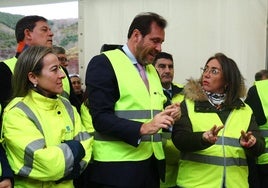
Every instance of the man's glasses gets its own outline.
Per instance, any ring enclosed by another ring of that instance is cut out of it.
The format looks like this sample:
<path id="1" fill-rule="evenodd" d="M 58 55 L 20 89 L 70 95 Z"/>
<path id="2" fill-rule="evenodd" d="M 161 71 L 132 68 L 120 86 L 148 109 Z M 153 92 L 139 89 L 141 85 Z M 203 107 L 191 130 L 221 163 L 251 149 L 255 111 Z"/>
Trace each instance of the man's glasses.
<path id="1" fill-rule="evenodd" d="M 58 59 L 59 61 L 64 63 L 68 61 L 66 57 L 58 57 Z"/>
<path id="2" fill-rule="evenodd" d="M 201 68 L 201 72 L 202 74 L 206 73 L 210 73 L 211 74 L 216 75 L 220 73 L 220 70 L 219 69 L 214 67 L 210 69 L 207 67 L 203 67 L 205 68 Z"/>

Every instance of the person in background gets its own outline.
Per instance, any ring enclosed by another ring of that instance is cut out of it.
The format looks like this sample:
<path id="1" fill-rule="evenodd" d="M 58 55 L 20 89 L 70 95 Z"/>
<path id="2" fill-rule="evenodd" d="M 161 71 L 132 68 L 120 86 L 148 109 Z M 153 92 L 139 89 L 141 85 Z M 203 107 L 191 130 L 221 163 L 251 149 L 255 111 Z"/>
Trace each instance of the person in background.
<path id="1" fill-rule="evenodd" d="M 254 157 L 250 158 L 249 164 L 251 164 L 251 168 L 254 173 L 251 173 L 249 177 L 249 181 L 252 188 L 264 188 L 268 187 L 268 174 L 267 170 L 268 166 L 268 151 L 267 153 L 268 145 L 268 124 L 267 120 L 268 116 L 268 105 L 267 107 L 268 101 L 267 97 L 268 87 L 268 70 L 261 70 L 255 74 L 255 82 L 253 86 L 249 88 L 245 102 L 246 103 L 250 106 L 253 111 L 256 121 L 263 136 L 265 137 L 266 147 L 265 153 L 260 156 L 257 158 Z"/>
<path id="2" fill-rule="evenodd" d="M 0 73 L 1 77 L 0 82 L 0 101 L 3 109 L 5 107 L 9 100 L 12 94 L 11 84 L 12 76 L 17 59 L 22 52 L 30 46 L 37 45 L 43 46 L 52 47 L 53 38 L 53 34 L 46 18 L 36 15 L 29 15 L 31 16 L 26 16 L 22 18 L 16 23 L 15 30 L 15 34 L 17 42 L 17 48 L 16 55 L 12 58 L 8 59 L 3 62 L 0 62 Z"/>
<path id="3" fill-rule="evenodd" d="M 65 97 L 70 100 L 71 104 L 75 106 L 78 112 L 80 113 L 80 109 L 81 103 L 75 92 L 74 92 L 67 68 L 66 68 L 68 65 L 68 61 L 66 53 L 66 50 L 62 47 L 54 45 L 53 46 L 53 51 L 57 56 L 63 71 L 64 71 L 65 75 L 65 78 L 61 81 L 63 81 L 63 92 L 60 94 L 64 97 Z"/>
<path id="4" fill-rule="evenodd" d="M 92 121 L 92 118 L 90 114 L 89 109 L 88 98 L 86 97 L 88 94 L 87 90 L 85 90 L 84 95 L 83 101 L 81 105 L 80 112 L 81 121 L 86 130 L 93 138 L 94 141 L 94 132 L 95 132 Z M 89 182 L 89 177 L 90 177 L 93 170 L 93 161 L 94 157 L 92 154 L 92 158 L 86 168 L 80 176 L 74 181 L 75 185 L 76 188 L 88 188 L 95 187 L 95 184 L 90 181 Z M 94 146 L 94 142 L 93 140 L 93 144 Z"/>
<path id="5" fill-rule="evenodd" d="M 255 74 L 255 81 L 265 80 L 268 79 L 268 70 L 264 69 L 262 70 L 261 70 Z"/>
<path id="6" fill-rule="evenodd" d="M 184 99 L 183 90 L 183 86 L 178 84 L 173 83 L 174 73 L 174 64 L 172 55 L 168 53 L 164 52 L 159 52 L 156 56 L 153 64 L 158 72 L 165 96 L 167 97 L 167 102 L 163 105 L 165 107 L 173 103 L 180 102 Z M 171 135 L 172 129 L 163 129 L 162 137 L 165 154 L 166 160 L 166 171 L 165 182 L 161 182 L 160 187 L 167 188 L 176 187 L 176 182 L 178 170 L 179 161 L 180 157 L 180 152 L 174 145 L 171 139 Z"/>
<path id="7" fill-rule="evenodd" d="M 71 81 L 74 92 L 77 97 L 80 101 L 82 104 L 84 97 L 84 92 L 82 88 L 82 85 L 80 76 L 77 74 L 70 74 L 69 77 L 70 77 L 70 81 Z"/>
<path id="8" fill-rule="evenodd" d="M 4 110 L 3 117 L 2 137 L 4 140 L 4 145 L 8 158 L 10 164 L 15 174 L 15 187 L 35 188 L 38 187 L 60 187 L 69 188 L 73 187 L 73 179 L 77 177 L 86 167 L 91 157 L 92 145 L 92 139 L 83 126 L 82 126 L 79 114 L 67 99 L 58 95 L 63 91 L 63 85 L 62 80 L 65 76 L 57 57 L 53 52 L 51 48 L 38 46 L 32 46 L 23 52 L 18 59 L 15 67 L 13 79 L 14 93 L 11 101 Z"/>
<path id="9" fill-rule="evenodd" d="M 249 187 L 248 180 L 248 169 L 246 155 L 260 156 L 264 151 L 265 142 L 259 130 L 253 114 L 251 108 L 240 99 L 246 95 L 246 90 L 243 77 L 234 61 L 222 53 L 218 53 L 208 59 L 202 71 L 202 75 L 199 80 L 189 79 L 187 83 L 184 87 L 185 98 L 181 105 L 181 118 L 173 125 L 172 139 L 175 145 L 181 152 L 181 156 L 177 180 L 178 187 L 196 187 L 200 188 L 215 187 L 222 187 L 233 188 L 242 187 L 244 188 Z"/>
<path id="10" fill-rule="evenodd" d="M 86 87 L 88 94 L 89 109 L 95 131 L 94 135 L 92 172 L 88 178 L 94 186 L 99 188 L 110 187 L 132 187 L 155 188 L 159 187 L 161 177 L 164 181 L 165 170 L 164 153 L 161 140 L 161 129 L 170 127 L 179 116 L 180 113 L 178 104 L 174 104 L 163 110 L 163 105 L 166 99 L 163 93 L 161 83 L 154 67 L 151 65 L 155 57 L 161 50 L 161 46 L 165 37 L 165 28 L 167 23 L 165 19 L 156 13 L 147 12 L 137 15 L 133 20 L 129 28 L 127 43 L 121 49 L 109 50 L 102 53 L 92 58 L 88 65 L 86 73 Z"/>

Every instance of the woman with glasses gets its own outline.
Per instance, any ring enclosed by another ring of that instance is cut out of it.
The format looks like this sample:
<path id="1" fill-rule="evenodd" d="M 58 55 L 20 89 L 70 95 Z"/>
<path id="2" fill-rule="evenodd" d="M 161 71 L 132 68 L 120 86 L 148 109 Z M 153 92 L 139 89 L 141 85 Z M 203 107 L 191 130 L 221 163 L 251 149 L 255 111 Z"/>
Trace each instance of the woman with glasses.
<path id="1" fill-rule="evenodd" d="M 189 79 L 184 88 L 185 95 L 185 99 L 181 104 L 181 118 L 175 124 L 173 128 L 172 138 L 175 145 L 181 152 L 181 159 L 179 163 L 179 170 L 176 184 L 180 187 L 185 187 L 189 188 L 194 187 L 202 188 L 213 187 L 223 187 L 232 188 L 242 187 L 244 188 L 249 187 L 248 182 L 248 174 L 247 155 L 257 156 L 264 152 L 264 139 L 260 134 L 251 109 L 240 98 L 244 97 L 246 90 L 243 77 L 240 72 L 235 62 L 222 53 L 218 53 L 208 59 L 202 71 L 202 77 L 198 80 Z"/>

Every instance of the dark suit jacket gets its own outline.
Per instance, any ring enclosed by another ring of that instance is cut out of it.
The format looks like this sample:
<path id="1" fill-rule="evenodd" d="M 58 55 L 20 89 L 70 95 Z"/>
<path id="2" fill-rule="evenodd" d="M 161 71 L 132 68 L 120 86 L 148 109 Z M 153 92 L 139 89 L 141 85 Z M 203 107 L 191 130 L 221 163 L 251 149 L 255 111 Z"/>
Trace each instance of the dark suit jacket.
<path id="1" fill-rule="evenodd" d="M 10 99 L 11 95 L 11 87 L 12 73 L 8 66 L 3 62 L 0 62 L 0 73 L 1 77 L 0 82 L 0 101 L 2 106 L 2 110 L 7 104 L 9 99 Z"/>

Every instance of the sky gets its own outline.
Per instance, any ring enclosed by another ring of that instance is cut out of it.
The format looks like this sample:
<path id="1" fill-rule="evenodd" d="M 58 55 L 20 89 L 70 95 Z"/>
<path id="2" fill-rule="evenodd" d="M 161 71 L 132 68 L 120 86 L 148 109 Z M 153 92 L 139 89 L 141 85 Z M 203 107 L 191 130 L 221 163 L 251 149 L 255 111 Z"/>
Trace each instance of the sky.
<path id="1" fill-rule="evenodd" d="M 74 18 L 78 18 L 78 1 L 74 1 L 76 2 L 70 2 L 51 4 L 47 4 L 37 5 L 27 6 L 9 7 L 1 8 L 0 6 L 0 12 L 4 12 L 14 14 L 18 14 L 26 16 L 29 15 L 37 15 L 45 17 L 47 19 L 59 19 Z"/>

